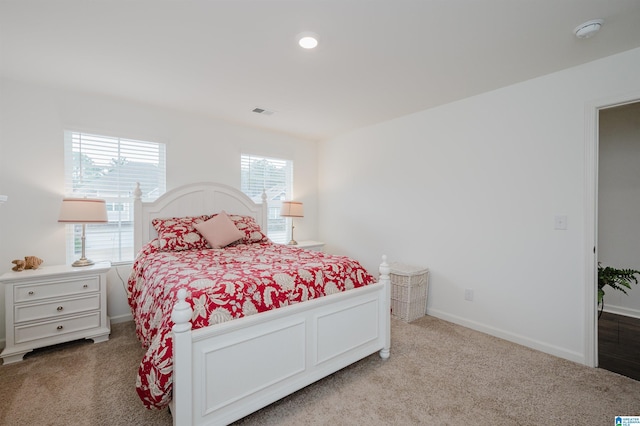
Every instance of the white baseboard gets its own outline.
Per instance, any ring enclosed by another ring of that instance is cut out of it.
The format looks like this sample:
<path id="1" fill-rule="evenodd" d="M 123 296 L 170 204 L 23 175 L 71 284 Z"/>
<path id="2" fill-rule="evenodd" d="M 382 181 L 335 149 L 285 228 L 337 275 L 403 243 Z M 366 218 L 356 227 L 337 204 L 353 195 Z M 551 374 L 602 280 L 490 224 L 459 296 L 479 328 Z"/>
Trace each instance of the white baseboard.
<path id="1" fill-rule="evenodd" d="M 533 339 L 480 323 L 464 318 L 433 309 L 429 309 L 427 314 L 477 331 L 481 332 L 515 343 L 555 356 L 585 365 L 586 361 L 584 354 L 573 351 Z"/>
<path id="2" fill-rule="evenodd" d="M 605 303 L 604 312 L 635 318 L 640 319 L 640 310 L 636 309 L 622 307 L 616 306 L 610 306 Z"/>
<path id="3" fill-rule="evenodd" d="M 115 316 L 111 316 L 110 319 L 112 324 L 120 323 L 124 322 L 133 321 L 133 319 L 132 314 L 122 314 L 124 315 Z"/>

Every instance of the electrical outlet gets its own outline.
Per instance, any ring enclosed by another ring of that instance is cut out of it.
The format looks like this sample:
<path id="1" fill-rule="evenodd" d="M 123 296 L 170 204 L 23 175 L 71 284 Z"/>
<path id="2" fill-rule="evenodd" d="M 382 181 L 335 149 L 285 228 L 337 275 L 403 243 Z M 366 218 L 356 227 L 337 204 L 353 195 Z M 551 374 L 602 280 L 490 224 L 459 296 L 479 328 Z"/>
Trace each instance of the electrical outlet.
<path id="1" fill-rule="evenodd" d="M 473 301 L 474 296 L 474 292 L 473 289 L 465 289 L 464 298 L 468 301 Z"/>

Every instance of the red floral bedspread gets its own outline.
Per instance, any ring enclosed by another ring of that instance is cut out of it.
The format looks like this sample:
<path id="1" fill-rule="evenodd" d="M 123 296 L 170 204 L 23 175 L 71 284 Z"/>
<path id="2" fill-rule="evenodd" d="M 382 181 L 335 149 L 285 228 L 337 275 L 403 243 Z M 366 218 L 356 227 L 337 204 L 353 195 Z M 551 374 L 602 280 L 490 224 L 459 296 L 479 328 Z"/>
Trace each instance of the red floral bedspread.
<path id="1" fill-rule="evenodd" d="M 192 319 L 193 329 L 200 328 L 272 309 L 373 283 L 375 279 L 358 262 L 346 257 L 300 249 L 269 242 L 242 244 L 222 249 L 171 251 L 159 251 L 155 240 L 145 246 L 136 260 L 128 284 L 128 296 L 135 322 L 138 337 L 147 351 L 140 365 L 136 385 L 137 391 L 146 408 L 162 408 L 170 403 L 172 384 L 172 347 L 171 328 L 173 324 L 170 317 L 178 289 L 187 288 L 189 295 L 186 300 L 191 303 L 194 312 Z"/>

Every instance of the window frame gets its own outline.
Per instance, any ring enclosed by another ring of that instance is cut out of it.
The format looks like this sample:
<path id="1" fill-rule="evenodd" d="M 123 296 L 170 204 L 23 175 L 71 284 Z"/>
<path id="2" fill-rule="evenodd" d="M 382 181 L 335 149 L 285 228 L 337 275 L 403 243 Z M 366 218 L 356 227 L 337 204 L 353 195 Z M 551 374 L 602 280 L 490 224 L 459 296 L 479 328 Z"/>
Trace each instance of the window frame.
<path id="1" fill-rule="evenodd" d="M 133 239 L 133 193 L 137 181 L 148 188 L 154 186 L 153 191 L 143 191 L 143 201 L 153 201 L 166 191 L 166 144 L 153 141 L 148 141 L 75 130 L 65 129 L 64 134 L 64 169 L 65 183 L 64 192 L 66 197 L 83 197 L 105 199 L 109 220 L 108 224 L 86 224 L 86 257 L 95 261 L 109 260 L 113 264 L 131 264 L 135 258 Z M 82 225 L 68 224 L 66 228 L 66 262 L 72 262 L 80 256 Z M 84 175 L 89 169 L 94 175 L 88 178 Z"/>
<path id="2" fill-rule="evenodd" d="M 241 183 L 240 185 L 241 191 L 251 198 L 255 203 L 261 203 L 263 190 L 267 195 L 267 203 L 268 207 L 267 216 L 267 229 L 262 231 L 274 242 L 285 244 L 288 240 L 288 235 L 290 227 L 290 218 L 285 218 L 280 216 L 281 201 L 291 200 L 293 197 L 293 178 L 294 164 L 293 160 L 253 154 L 241 154 L 241 158 L 240 162 L 241 168 Z M 251 167 L 251 164 L 262 161 L 267 162 L 268 166 L 276 168 L 282 167 L 282 182 L 272 181 L 270 176 L 259 176 L 260 171 Z M 252 174 L 255 176 L 255 181 L 251 183 Z M 278 184 L 283 185 L 285 188 L 277 188 Z M 257 173 L 252 173 L 253 169 Z M 245 181 L 248 177 L 249 182 Z"/>

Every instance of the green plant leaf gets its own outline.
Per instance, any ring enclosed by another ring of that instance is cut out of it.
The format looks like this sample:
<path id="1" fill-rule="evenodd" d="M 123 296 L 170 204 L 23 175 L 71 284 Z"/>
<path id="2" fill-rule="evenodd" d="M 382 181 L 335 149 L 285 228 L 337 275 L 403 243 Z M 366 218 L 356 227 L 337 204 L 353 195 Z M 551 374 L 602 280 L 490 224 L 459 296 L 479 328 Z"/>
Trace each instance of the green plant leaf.
<path id="1" fill-rule="evenodd" d="M 638 279 L 635 275 L 640 273 L 638 270 L 625 268 L 619 269 L 611 267 L 603 267 L 599 261 L 598 264 L 598 303 L 601 304 L 605 293 L 603 288 L 607 285 L 616 290 L 623 292 L 624 294 L 628 294 L 626 289 L 632 289 L 632 284 L 638 284 Z"/>

